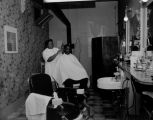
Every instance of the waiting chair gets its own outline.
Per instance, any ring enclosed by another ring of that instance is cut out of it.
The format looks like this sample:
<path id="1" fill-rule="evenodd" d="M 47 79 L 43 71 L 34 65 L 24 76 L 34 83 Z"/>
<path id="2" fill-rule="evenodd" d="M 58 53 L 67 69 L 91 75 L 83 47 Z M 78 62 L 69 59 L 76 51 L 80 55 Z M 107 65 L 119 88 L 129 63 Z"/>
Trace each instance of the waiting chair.
<path id="1" fill-rule="evenodd" d="M 38 94 L 37 96 L 43 95 L 45 99 L 45 95 L 48 99 L 48 97 L 52 97 L 51 98 L 48 103 L 46 107 L 46 115 L 47 113 L 46 118 L 48 120 L 52 119 L 55 120 L 78 120 L 82 119 L 82 115 L 80 110 L 75 104 L 68 102 L 64 102 L 60 105 L 55 108 L 53 107 L 52 103 L 53 93 L 55 90 L 54 85 L 53 87 L 52 82 L 50 76 L 46 74 L 42 73 L 38 73 L 33 75 L 29 77 L 29 83 L 30 93 L 33 93 Z M 31 103 L 29 102 L 28 102 L 29 104 Z M 29 106 L 30 108 L 30 105 Z"/>

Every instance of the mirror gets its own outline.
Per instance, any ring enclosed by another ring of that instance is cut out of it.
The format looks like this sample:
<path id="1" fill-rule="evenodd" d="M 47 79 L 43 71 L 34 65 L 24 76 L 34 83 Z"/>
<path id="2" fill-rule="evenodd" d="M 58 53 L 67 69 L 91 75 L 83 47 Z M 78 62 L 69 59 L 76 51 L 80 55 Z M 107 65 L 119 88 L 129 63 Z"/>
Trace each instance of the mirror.
<path id="1" fill-rule="evenodd" d="M 149 51 L 153 51 L 153 21 L 152 23 L 153 19 L 153 2 L 148 2 L 147 6 L 148 10 L 148 14 L 147 18 L 148 16 L 148 21 L 147 25 L 148 29 L 148 39 L 147 44 L 148 42 L 147 46 L 147 50 Z"/>
<path id="2" fill-rule="evenodd" d="M 131 36 L 131 40 L 132 44 L 131 47 L 131 51 L 139 51 L 140 49 L 140 10 L 131 10 L 130 13 L 129 18 L 131 35 L 129 36 Z"/>
<path id="3" fill-rule="evenodd" d="M 148 8 L 148 6 L 146 2 L 141 2 L 140 5 L 140 9 L 136 10 L 134 10 L 130 9 L 128 13 L 130 28 L 130 39 L 132 44 L 131 47 L 131 51 L 139 51 L 143 54 L 141 55 L 145 55 L 145 53 L 147 50 L 152 48 L 153 34 L 153 22 L 152 24 L 153 19 L 153 7 L 151 7 L 152 9 Z"/>
<path id="4" fill-rule="evenodd" d="M 131 53 L 133 51 L 140 51 L 140 9 L 135 10 L 130 8 L 129 7 L 126 11 L 126 13 L 128 17 L 128 21 L 125 22 L 126 32 L 126 54 Z"/>
<path id="5" fill-rule="evenodd" d="M 146 50 L 147 46 L 148 34 L 148 30 L 147 25 L 148 15 L 147 17 L 148 13 L 147 14 L 148 11 L 147 6 L 145 2 L 141 2 L 140 5 L 140 50 L 143 56 L 145 56 L 145 53 L 147 49 Z"/>

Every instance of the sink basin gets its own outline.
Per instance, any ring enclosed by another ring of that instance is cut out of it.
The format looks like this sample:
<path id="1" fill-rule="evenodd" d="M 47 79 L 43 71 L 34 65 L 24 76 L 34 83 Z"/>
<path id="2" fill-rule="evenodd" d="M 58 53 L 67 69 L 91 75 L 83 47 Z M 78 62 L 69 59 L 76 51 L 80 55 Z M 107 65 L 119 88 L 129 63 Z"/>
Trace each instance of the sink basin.
<path id="1" fill-rule="evenodd" d="M 99 78 L 97 81 L 97 87 L 101 89 L 122 89 L 122 81 L 115 81 L 117 80 L 113 77 L 102 77 L 104 78 Z"/>

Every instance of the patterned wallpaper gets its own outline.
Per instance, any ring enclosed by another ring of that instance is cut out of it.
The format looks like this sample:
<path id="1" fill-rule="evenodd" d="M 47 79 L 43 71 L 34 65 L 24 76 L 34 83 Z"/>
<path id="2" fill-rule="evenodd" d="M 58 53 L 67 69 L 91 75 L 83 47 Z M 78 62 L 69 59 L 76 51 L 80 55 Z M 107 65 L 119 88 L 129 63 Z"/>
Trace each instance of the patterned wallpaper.
<path id="1" fill-rule="evenodd" d="M 28 88 L 27 80 L 29 76 L 33 73 L 38 72 L 40 72 L 40 67 L 41 53 L 44 47 L 44 41 L 49 38 L 48 37 L 48 29 L 47 25 L 42 29 L 41 27 L 35 26 L 34 21 L 34 15 L 31 0 L 26 0 L 25 10 L 22 14 L 21 9 L 21 7 L 20 0 L 4 0 L 0 1 L 0 108 L 3 108 L 15 101 L 15 100 L 23 95 Z M 8 54 L 10 53 L 5 53 L 4 34 L 4 25 L 8 25 L 17 28 L 18 40 L 18 53 Z"/>

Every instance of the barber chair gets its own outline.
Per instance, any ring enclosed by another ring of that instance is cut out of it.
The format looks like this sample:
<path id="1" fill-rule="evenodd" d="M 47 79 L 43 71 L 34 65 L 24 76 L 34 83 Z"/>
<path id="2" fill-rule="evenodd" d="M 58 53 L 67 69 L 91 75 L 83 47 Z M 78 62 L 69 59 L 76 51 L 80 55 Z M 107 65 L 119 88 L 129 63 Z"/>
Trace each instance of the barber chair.
<path id="1" fill-rule="evenodd" d="M 51 79 L 49 75 L 41 73 L 38 73 L 31 75 L 28 82 L 29 82 L 29 85 L 30 93 L 37 93 L 42 95 L 51 96 L 53 95 L 53 91 Z"/>
<path id="2" fill-rule="evenodd" d="M 87 90 L 87 86 L 88 78 L 83 78 L 85 79 L 82 79 L 78 81 L 72 80 L 73 79 L 68 79 L 62 84 L 66 87 L 63 89 L 67 90 L 65 91 L 65 95 L 67 96 L 67 101 L 68 101 L 75 104 L 75 105 L 79 106 L 79 107 L 82 111 L 86 111 L 85 114 L 86 112 L 85 117 L 86 119 L 91 118 L 93 118 L 93 114 L 90 113 L 91 110 L 89 105 L 87 103 L 87 97 L 88 95 Z"/>
<path id="3" fill-rule="evenodd" d="M 53 87 L 52 82 L 50 76 L 46 74 L 42 73 L 37 73 L 39 74 L 35 74 L 30 77 L 29 80 L 30 96 L 33 92 L 34 93 L 36 97 L 34 98 L 35 102 L 33 103 L 39 103 L 37 99 L 42 99 L 50 97 L 50 98 L 47 102 L 49 103 L 46 106 L 46 113 L 44 113 L 44 112 L 40 114 L 40 112 L 38 115 L 36 114 L 37 117 L 35 118 L 38 120 L 52 120 L 50 119 L 57 120 L 80 120 L 82 119 L 82 115 L 80 109 L 75 104 L 68 102 L 64 102 L 60 105 L 55 108 L 52 103 L 53 93 L 54 91 L 55 93 L 54 85 Z M 26 103 L 27 104 L 31 104 L 30 102 L 27 102 L 28 101 L 29 101 L 29 97 L 28 100 L 26 101 Z M 40 106 L 46 104 L 47 103 L 41 103 Z M 32 119 L 28 118 L 28 120 L 34 120 L 32 117 Z M 29 107 L 31 107 L 30 105 L 25 105 Z M 45 116 L 47 117 L 41 117 L 41 115 Z M 39 97 L 37 96 L 41 96 L 41 98 Z M 36 104 L 35 108 L 37 106 Z M 31 109 L 29 108 L 28 108 L 26 109 Z M 43 101 L 45 102 L 45 100 Z M 39 104 L 37 105 L 39 106 Z M 38 107 L 40 108 L 42 107 Z M 38 119 L 39 118 L 41 119 Z"/>
<path id="4" fill-rule="evenodd" d="M 86 92 L 88 79 L 86 78 L 78 81 L 77 81 L 70 79 L 68 79 L 63 83 L 66 89 L 71 89 L 71 91 L 69 90 L 67 90 L 67 96 L 69 101 L 78 105 L 83 102 L 86 98 Z"/>

